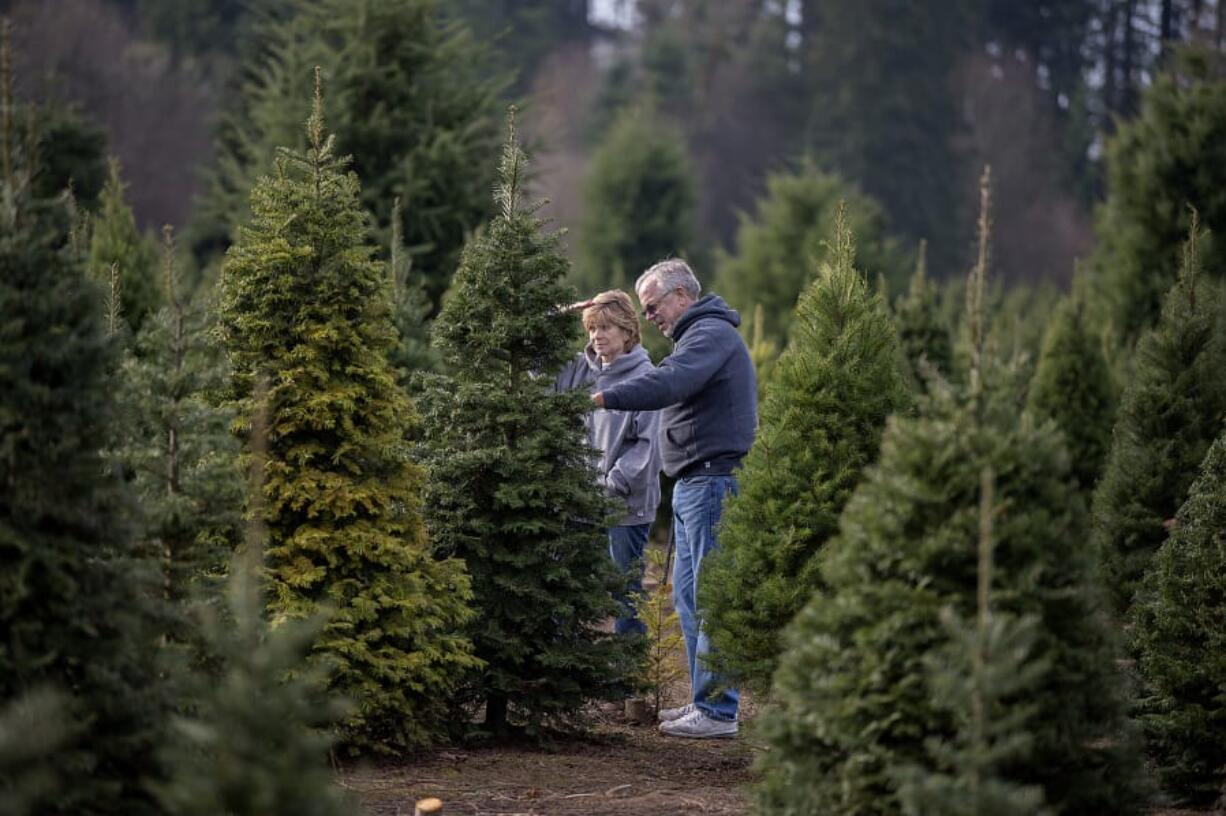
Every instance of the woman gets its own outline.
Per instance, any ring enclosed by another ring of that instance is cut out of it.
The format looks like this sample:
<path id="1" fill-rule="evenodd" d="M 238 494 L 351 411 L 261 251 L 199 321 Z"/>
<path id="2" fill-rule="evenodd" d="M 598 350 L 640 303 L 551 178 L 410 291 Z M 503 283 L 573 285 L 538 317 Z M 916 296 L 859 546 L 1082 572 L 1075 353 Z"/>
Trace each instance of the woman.
<path id="1" fill-rule="evenodd" d="M 610 496 L 620 500 L 623 507 L 619 523 L 608 531 L 610 557 L 628 577 L 630 593 L 642 592 L 643 554 L 660 498 L 660 457 L 657 439 L 660 420 L 658 411 L 619 411 L 596 408 L 588 417 L 588 443 L 600 453 L 600 484 Z M 629 295 L 614 289 L 600 294 L 583 304 L 582 320 L 589 340 L 583 351 L 557 375 L 558 390 L 584 388 L 594 393 L 653 369 L 653 364 L 642 346 L 638 318 Z M 646 627 L 637 617 L 632 602 L 619 597 L 623 612 L 614 625 L 618 634 L 645 633 Z"/>

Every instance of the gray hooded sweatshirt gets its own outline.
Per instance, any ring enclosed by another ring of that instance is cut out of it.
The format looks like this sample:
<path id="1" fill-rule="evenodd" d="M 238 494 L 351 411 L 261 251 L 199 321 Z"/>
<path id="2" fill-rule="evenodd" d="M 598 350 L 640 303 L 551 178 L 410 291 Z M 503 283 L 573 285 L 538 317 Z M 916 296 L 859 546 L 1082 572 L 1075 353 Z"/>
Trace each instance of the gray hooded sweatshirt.
<path id="1" fill-rule="evenodd" d="M 616 526 L 648 524 L 654 520 L 660 499 L 659 475 L 661 467 L 659 443 L 660 413 L 656 411 L 627 411 L 598 408 L 588 414 L 586 420 L 590 445 L 602 453 L 599 464 L 601 484 L 609 496 L 624 500 L 626 511 Z M 654 366 L 642 346 L 636 346 L 605 367 L 590 345 L 559 373 L 555 385 L 560 392 L 580 388 L 593 393 L 653 370 Z"/>

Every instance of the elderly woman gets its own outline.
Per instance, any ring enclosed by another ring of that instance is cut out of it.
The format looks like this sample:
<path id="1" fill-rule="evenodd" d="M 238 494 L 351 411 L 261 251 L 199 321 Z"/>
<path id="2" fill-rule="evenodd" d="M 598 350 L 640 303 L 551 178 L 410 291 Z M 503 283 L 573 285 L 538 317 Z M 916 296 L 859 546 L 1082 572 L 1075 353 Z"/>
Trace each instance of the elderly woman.
<path id="1" fill-rule="evenodd" d="M 589 444 L 600 452 L 600 484 L 609 495 L 623 502 L 620 522 L 608 531 L 610 557 L 628 575 L 630 592 L 642 592 L 642 557 L 660 498 L 659 474 L 661 466 L 658 440 L 660 419 L 658 411 L 625 411 L 597 408 L 588 417 Z M 585 387 L 589 392 L 601 391 L 654 368 L 642 345 L 638 318 L 630 297 L 620 290 L 605 291 L 583 305 L 582 319 L 589 341 L 583 351 L 559 373 L 556 384 L 559 391 Z M 614 625 L 618 634 L 646 632 L 645 625 L 638 619 L 632 603 L 619 597 L 623 612 Z"/>

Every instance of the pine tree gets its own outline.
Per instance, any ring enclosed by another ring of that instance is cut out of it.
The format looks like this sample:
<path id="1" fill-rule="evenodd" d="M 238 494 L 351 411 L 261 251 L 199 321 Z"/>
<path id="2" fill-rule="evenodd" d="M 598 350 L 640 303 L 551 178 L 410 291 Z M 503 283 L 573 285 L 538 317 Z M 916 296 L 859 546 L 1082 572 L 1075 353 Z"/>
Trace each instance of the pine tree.
<path id="1" fill-rule="evenodd" d="M 49 688 L 69 697 L 62 713 L 73 733 L 54 759 L 62 780 L 39 813 L 141 814 L 154 812 L 144 785 L 160 771 L 152 755 L 168 709 L 164 686 L 154 667 L 158 638 L 156 596 L 150 566 L 133 544 L 132 506 L 120 480 L 100 451 L 112 444 L 112 384 L 117 348 L 103 330 L 100 292 L 86 277 L 84 260 L 68 242 L 69 216 L 63 201 L 35 198 L 29 180 L 38 175 L 37 152 L 14 140 L 7 31 L 4 44 L 0 136 L 0 313 L 5 316 L 0 328 L 0 704 L 9 704 L 32 688 Z"/>
<path id="2" fill-rule="evenodd" d="M 755 216 L 742 215 L 737 234 L 737 254 L 718 257 L 716 288 L 730 304 L 744 312 L 761 302 L 765 315 L 766 337 L 782 343 L 786 340 L 798 298 L 814 278 L 826 253 L 823 244 L 832 235 L 835 216 L 842 205 L 852 232 L 858 237 L 858 255 L 866 276 L 884 273 L 890 282 L 901 282 L 903 258 L 894 241 L 887 236 L 880 207 L 835 175 L 822 172 L 812 161 L 805 161 L 795 173 L 775 173 L 767 178 L 765 195 L 758 201 Z"/>
<path id="3" fill-rule="evenodd" d="M 941 767 L 928 746 L 957 739 L 957 721 L 946 703 L 938 704 L 924 674 L 926 656 L 950 641 L 940 617 L 946 607 L 963 619 L 975 613 L 979 588 L 977 548 L 984 468 L 992 472 L 995 505 L 1004 509 L 994 525 L 995 559 L 990 575 L 999 613 L 1038 620 L 1032 658 L 1051 667 L 1029 695 L 1009 705 L 1035 705 L 1031 759 L 1000 769 L 1004 782 L 1040 787 L 1053 811 L 1073 813 L 1129 813 L 1139 806 L 1131 786 L 1139 769 L 1131 762 L 1110 634 L 1096 598 L 1094 553 L 1084 546 L 1083 509 L 1076 491 L 1070 490 L 1067 456 L 1054 427 L 1019 414 L 1014 389 L 1000 387 L 999 364 L 983 354 L 983 277 L 987 262 L 986 190 L 979 257 L 968 300 L 972 363 L 965 388 L 954 389 L 936 380 L 914 417 L 894 417 L 886 428 L 879 460 L 849 500 L 821 570 L 827 589 L 816 594 L 785 632 L 783 657 L 773 685 L 774 706 L 758 718 L 770 748 L 762 757 L 758 803 L 763 813 L 891 814 L 900 812 L 897 775 L 905 766 Z"/>
<path id="4" fill-rule="evenodd" d="M 1147 733 L 1147 745 L 1166 789 L 1177 798 L 1203 806 L 1226 793 L 1226 750 L 1221 737 L 1226 729 L 1226 553 L 1226 433 L 1212 445 L 1185 502 L 1179 510 L 1170 536 L 1157 551 L 1145 576 L 1133 613 L 1134 635 L 1145 693 L 1141 706 L 1141 718 Z"/>
<path id="5" fill-rule="evenodd" d="M 393 207 L 391 243 L 388 266 L 392 290 L 392 318 L 399 337 L 390 354 L 390 360 L 397 373 L 399 385 L 411 392 L 413 387 L 413 373 L 420 371 L 434 371 L 440 366 L 439 354 L 430 346 L 428 316 L 431 310 L 431 304 L 420 276 L 414 272 L 412 255 L 403 244 L 400 226 L 402 220 L 398 199 Z"/>
<path id="6" fill-rule="evenodd" d="M 242 486 L 237 477 L 237 441 L 229 431 L 233 412 L 211 404 L 224 386 L 225 371 L 218 349 L 210 343 L 211 311 L 203 296 L 188 300 L 182 291 L 177 254 L 170 227 L 166 227 L 162 272 L 165 306 L 148 316 L 123 364 L 127 438 L 122 449 L 123 464 L 131 473 L 144 510 L 147 538 L 161 556 L 166 597 L 178 603 L 189 599 L 206 575 L 220 576 L 228 555 L 240 541 Z"/>
<path id="7" fill-rule="evenodd" d="M 1092 260 L 1100 283 L 1101 300 L 1117 334 L 1129 345 L 1159 320 L 1164 295 L 1178 278 L 1181 244 L 1193 220 L 1188 205 L 1195 207 L 1201 221 L 1214 236 L 1226 233 L 1226 91 L 1226 59 L 1204 47 L 1194 46 L 1181 50 L 1144 93 L 1138 117 L 1122 124 L 1106 145 L 1107 197 L 1097 214 L 1098 247 Z M 1226 242 L 1212 239 L 1203 248 L 1207 271 L 1218 279 L 1226 274 Z"/>
<path id="8" fill-rule="evenodd" d="M 0 708 L 0 812 L 10 816 L 24 816 L 40 811 L 63 780 L 55 757 L 70 737 L 70 730 L 63 713 L 69 701 L 61 694 L 44 688 L 26 693 Z"/>
<path id="9" fill-rule="evenodd" d="M 1108 587 L 1119 610 L 1127 609 L 1153 554 L 1167 536 L 1166 525 L 1186 499 L 1188 491 L 1226 413 L 1226 335 L 1218 293 L 1201 275 L 1200 235 L 1195 221 L 1185 244 L 1179 279 L 1167 296 L 1160 321 L 1138 343 L 1132 376 L 1121 399 L 1110 452 L 1094 497 L 1094 543 L 1102 555 Z"/>
<path id="10" fill-rule="evenodd" d="M 326 694 L 326 673 L 309 659 L 312 641 L 319 635 L 321 619 L 288 621 L 274 627 L 264 618 L 264 582 L 260 577 L 264 544 L 262 524 L 249 523 L 245 541 L 230 563 L 223 616 L 215 607 L 200 607 L 202 633 L 208 666 L 192 673 L 186 690 L 192 703 L 191 713 L 176 720 L 176 733 L 165 749 L 167 763 L 173 770 L 172 778 L 158 789 L 159 800 L 172 816 L 212 816 L 223 813 L 233 816 L 340 816 L 355 811 L 346 805 L 326 760 L 333 740 L 330 730 L 341 718 L 344 706 Z M 268 387 L 258 383 L 251 439 L 251 477 L 254 517 L 261 516 L 260 497 L 266 461 L 265 399 Z"/>
<path id="11" fill-rule="evenodd" d="M 953 350 L 950 330 L 941 319 L 936 288 L 927 276 L 926 241 L 920 241 L 915 269 L 910 280 L 907 294 L 899 299 L 895 308 L 901 348 L 918 384 L 922 386 L 927 380 L 927 367 L 948 378 L 953 374 Z"/>
<path id="12" fill-rule="evenodd" d="M 696 181 L 681 133 L 648 105 L 626 107 L 618 116 L 592 157 L 591 168 L 584 182 L 585 209 L 580 234 L 576 282 L 585 294 L 616 288 L 631 291 L 639 275 L 658 260 L 694 251 Z"/>
<path id="13" fill-rule="evenodd" d="M 556 306 L 574 301 L 574 292 L 561 283 L 568 270 L 555 235 L 547 234 L 523 198 L 526 159 L 516 142 L 513 120 L 499 170 L 498 217 L 466 247 L 452 292 L 434 328 L 434 338 L 452 375 L 427 377 L 422 398 L 429 463 L 427 505 L 436 549 L 465 561 L 472 575 L 477 616 L 469 630 L 485 669 L 472 676 L 467 699 L 485 705 L 484 729 L 499 735 L 523 725 L 530 736 L 551 725 L 569 723 L 587 700 L 625 693 L 639 672 L 637 645 L 598 628 L 617 608 L 612 595 L 619 583 L 606 550 L 605 524 L 611 508 L 597 490 L 582 420 L 592 405 L 584 393 L 552 393 L 553 373 L 572 357 L 577 321 Z"/>
<path id="14" fill-rule="evenodd" d="M 89 250 L 89 264 L 92 273 L 102 279 L 107 279 L 113 266 L 118 268 L 124 315 L 132 332 L 136 332 L 149 314 L 158 308 L 161 302 L 161 294 L 158 281 L 156 252 L 150 240 L 138 231 L 133 213 L 124 200 L 125 185 L 120 176 L 120 168 L 116 159 L 110 162 L 108 180 L 100 195 L 98 210 L 91 222 L 92 227 Z"/>
<path id="15" fill-rule="evenodd" d="M 851 228 L 843 214 L 836 216 L 830 258 L 799 300 L 788 347 L 774 368 L 772 385 L 762 409 L 759 434 L 741 472 L 741 493 L 729 500 L 721 522 L 720 548 L 706 558 L 699 588 L 700 604 L 720 671 L 761 692 L 767 690 L 780 653 L 779 633 L 820 586 L 818 566 L 824 544 L 835 534 L 840 512 L 866 467 L 875 460 L 887 417 L 907 405 L 910 398 L 897 365 L 897 335 L 880 297 L 874 294 L 856 264 Z"/>
<path id="16" fill-rule="evenodd" d="M 487 53 L 466 28 L 445 16 L 436 0 L 281 0 L 256 30 L 239 71 L 244 80 L 220 126 L 218 160 L 196 223 L 193 248 L 202 254 L 224 247 L 247 212 L 245 204 L 256 179 L 271 171 L 277 146 L 305 149 L 300 123 L 307 117 L 310 67 L 320 65 L 329 81 L 328 120 L 343 124 L 335 131 L 339 153 L 354 156 L 353 169 L 363 181 L 362 202 L 373 217 L 379 244 L 390 244 L 392 207 L 397 198 L 402 202 L 400 231 L 435 310 L 439 305 L 467 236 L 491 215 L 489 196 L 498 146 L 498 99 L 505 82 L 487 71 Z"/>
<path id="17" fill-rule="evenodd" d="M 639 684 L 639 691 L 649 695 L 652 711 L 659 712 L 669 689 L 687 676 L 684 666 L 684 638 L 680 628 L 679 614 L 674 610 L 665 553 L 659 548 L 648 548 L 646 552 L 647 568 L 658 575 L 658 581 L 654 589 L 645 592 L 635 601 L 635 606 L 647 629 L 647 654 Z"/>
<path id="18" fill-rule="evenodd" d="M 305 155 L 281 149 L 275 175 L 261 180 L 252 193 L 253 220 L 229 252 L 223 268 L 220 323 L 233 371 L 239 430 L 251 423 L 253 377 L 267 376 L 271 384 L 265 519 L 268 527 L 268 562 L 274 619 L 310 618 L 326 607 L 334 612 L 315 643 L 316 651 L 337 664 L 332 688 L 357 703 L 345 726 L 345 738 L 352 748 L 398 753 L 436 737 L 444 724 L 443 704 L 460 673 L 474 664 L 470 646 L 457 629 L 470 617 L 468 583 L 461 562 L 432 558 L 421 519 L 422 470 L 409 459 L 404 435 L 415 417 L 386 357 L 395 339 L 389 312 L 389 277 L 383 264 L 373 260 L 357 177 L 345 171 L 347 161 L 336 156 L 333 137 L 325 136 L 317 70 L 316 99 L 308 127 L 310 149 Z"/>

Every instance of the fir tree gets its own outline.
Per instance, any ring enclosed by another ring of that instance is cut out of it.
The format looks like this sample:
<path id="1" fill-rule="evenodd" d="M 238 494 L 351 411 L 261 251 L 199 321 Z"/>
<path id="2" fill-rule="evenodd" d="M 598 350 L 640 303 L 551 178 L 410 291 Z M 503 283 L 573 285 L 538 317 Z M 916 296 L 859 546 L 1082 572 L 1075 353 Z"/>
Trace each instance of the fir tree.
<path id="1" fill-rule="evenodd" d="M 1048 327 L 1028 395 L 1028 408 L 1037 419 L 1051 419 L 1063 434 L 1070 453 L 1074 476 L 1081 491 L 1088 496 L 1096 484 L 1110 446 L 1115 407 L 1115 390 L 1100 338 L 1091 331 L 1083 290 L 1075 285 L 1073 294 L 1059 306 Z"/>
<path id="2" fill-rule="evenodd" d="M 924 674 L 925 657 L 948 642 L 940 611 L 948 607 L 963 619 L 975 613 L 979 585 L 977 556 L 983 469 L 990 468 L 1001 516 L 994 525 L 995 561 L 990 575 L 1000 613 L 1038 620 L 1032 658 L 1051 667 L 1025 700 L 1009 700 L 1009 706 L 1035 704 L 1031 759 L 1000 768 L 1004 782 L 1040 787 L 1051 808 L 1067 813 L 1129 813 L 1139 806 L 1131 786 L 1139 769 L 1131 763 L 1109 629 L 1099 608 L 1093 552 L 1084 546 L 1083 510 L 1077 492 L 1070 489 L 1067 455 L 1054 427 L 1019 415 L 1016 393 L 999 385 L 998 365 L 984 355 L 983 276 L 987 261 L 986 190 L 979 258 L 968 301 L 972 361 L 965 388 L 953 389 L 936 380 L 914 417 L 893 417 L 886 428 L 879 460 L 849 500 L 821 570 L 827 589 L 816 594 L 785 633 L 785 647 L 773 688 L 774 706 L 758 718 L 771 749 L 763 755 L 758 802 L 764 813 L 894 814 L 901 810 L 896 776 L 905 766 L 941 767 L 928 746 L 957 739 L 957 721 L 946 703 L 938 704 Z"/>
<path id="3" fill-rule="evenodd" d="M 220 125 L 218 160 L 194 230 L 193 249 L 204 254 L 224 247 L 247 211 L 244 205 L 257 178 L 271 171 L 277 146 L 305 149 L 300 123 L 307 117 L 310 68 L 320 64 L 329 80 L 328 116 L 344 126 L 335 131 L 339 153 L 353 155 L 353 169 L 363 181 L 362 202 L 372 215 L 380 245 L 389 245 L 393 202 L 402 201 L 400 232 L 435 310 L 439 305 L 467 236 L 491 215 L 489 196 L 498 146 L 498 96 L 505 82 L 487 72 L 487 52 L 460 23 L 448 20 L 434 0 L 279 0 L 256 27 L 239 71 L 243 81 Z"/>
<path id="4" fill-rule="evenodd" d="M 411 391 L 413 384 L 412 376 L 415 372 L 436 370 L 440 363 L 437 352 L 430 346 L 428 316 L 431 310 L 431 304 L 420 276 L 414 272 L 412 255 L 403 244 L 400 227 L 401 219 L 399 199 L 393 207 L 391 242 L 388 267 L 392 290 L 392 317 L 399 337 L 390 354 L 390 360 L 397 373 L 400 386 Z"/>
<path id="5" fill-rule="evenodd" d="M 1108 586 L 1119 609 L 1128 608 L 1152 555 L 1167 536 L 1166 524 L 1183 504 L 1205 454 L 1220 430 L 1226 407 L 1226 335 L 1217 291 L 1200 274 L 1199 235 L 1195 220 L 1185 245 L 1179 279 L 1165 300 L 1161 320 L 1138 343 L 1132 376 L 1124 392 L 1114 430 L 1112 446 L 1094 497 L 1094 544 L 1102 554 Z"/>
<path id="6" fill-rule="evenodd" d="M 950 331 L 941 318 L 938 303 L 938 292 L 927 275 L 926 242 L 920 241 L 915 269 L 910 280 L 907 294 L 898 300 L 895 309 L 901 349 L 919 385 L 927 381 L 926 367 L 948 378 L 953 372 L 953 351 Z"/>
<path id="7" fill-rule="evenodd" d="M 655 588 L 644 592 L 635 602 L 635 607 L 647 630 L 647 654 L 638 690 L 649 695 L 653 712 L 659 712 L 669 689 L 686 677 L 684 665 L 684 637 L 681 631 L 679 614 L 674 610 L 665 553 L 659 548 L 648 548 L 646 552 L 647 568 L 658 576 Z"/>
<path id="8" fill-rule="evenodd" d="M 271 604 L 275 618 L 310 618 L 326 607 L 334 611 L 315 643 L 316 650 L 337 664 L 332 687 L 357 703 L 345 726 L 345 738 L 353 748 L 397 752 L 416 747 L 437 736 L 444 723 L 443 704 L 460 672 L 474 665 L 470 645 L 457 630 L 468 618 L 469 585 L 460 561 L 433 559 L 420 516 L 422 470 L 409 459 L 404 435 L 414 419 L 412 406 L 397 385 L 387 355 L 395 340 L 389 312 L 388 273 L 367 244 L 369 220 L 361 208 L 359 182 L 334 151 L 334 138 L 325 136 L 317 72 L 316 99 L 308 127 L 310 150 L 304 155 L 285 149 L 279 152 L 275 176 L 263 178 L 252 193 L 253 220 L 228 253 L 223 272 L 219 323 L 232 365 L 239 429 L 249 426 L 254 408 L 250 389 L 256 374 L 270 378 L 269 463 L 265 488 Z"/>
<path id="9" fill-rule="evenodd" d="M 580 233 L 577 281 L 582 292 L 593 293 L 613 288 L 631 291 L 639 275 L 658 260 L 693 251 L 696 190 L 694 173 L 682 135 L 648 105 L 627 107 L 616 119 L 592 157 L 591 169 L 584 183 L 585 209 Z"/>
<path id="10" fill-rule="evenodd" d="M 1149 751 L 1167 790 L 1180 799 L 1205 806 L 1226 792 L 1226 748 L 1221 737 L 1226 731 L 1226 495 L 1226 433 L 1210 448 L 1187 500 L 1178 511 L 1172 533 L 1155 554 L 1134 607 L 1135 642 L 1139 655 L 1138 665 L 1146 691 L 1141 707 Z"/>
<path id="11" fill-rule="evenodd" d="M 70 736 L 70 730 L 63 713 L 69 701 L 60 693 L 41 689 L 23 694 L 0 709 L 0 812 L 10 816 L 22 816 L 38 812 L 37 808 L 44 807 L 63 780 L 56 757 Z"/>
<path id="12" fill-rule="evenodd" d="M 522 723 L 530 735 L 551 724 L 567 724 L 586 701 L 625 692 L 638 672 L 638 649 L 629 640 L 600 631 L 599 624 L 618 610 L 611 594 L 619 584 L 606 550 L 605 524 L 611 508 L 597 490 L 582 420 L 592 405 L 585 394 L 551 392 L 552 374 L 571 358 L 577 323 L 557 305 L 574 301 L 574 292 L 561 284 L 568 270 L 555 236 L 544 232 L 532 208 L 522 202 L 526 159 L 516 142 L 513 121 L 499 170 L 498 217 L 466 247 L 453 289 L 434 328 L 434 338 L 452 375 L 428 377 L 422 397 L 430 477 L 426 503 L 436 549 L 465 560 L 473 578 L 477 616 L 469 630 L 485 669 L 472 676 L 468 698 L 485 704 L 485 730 L 502 734 Z"/>
<path id="13" fill-rule="evenodd" d="M 779 634 L 819 587 L 818 564 L 823 546 L 836 532 L 839 514 L 866 466 L 875 460 L 886 418 L 910 401 L 897 364 L 897 336 L 880 297 L 872 293 L 862 273 L 856 269 L 853 237 L 845 216 L 837 216 L 829 260 L 799 300 L 788 347 L 774 369 L 772 385 L 762 410 L 760 431 L 742 469 L 740 494 L 730 499 L 722 517 L 720 546 L 704 563 L 699 599 L 720 671 L 761 692 L 768 687 L 780 652 Z"/>
<path id="14" fill-rule="evenodd" d="M 118 268 L 124 315 L 132 332 L 139 329 L 148 314 L 157 309 L 161 301 L 157 270 L 156 251 L 149 240 L 138 231 L 133 214 L 124 199 L 125 184 L 121 180 L 119 163 L 113 159 L 110 164 L 108 180 L 100 195 L 98 210 L 91 222 L 92 227 L 89 250 L 89 265 L 93 274 L 103 279 L 108 277 L 113 267 Z"/>
<path id="15" fill-rule="evenodd" d="M 133 508 L 119 478 L 100 452 L 112 445 L 112 384 L 117 348 L 104 331 L 100 292 L 86 277 L 84 260 L 68 242 L 69 218 L 64 202 L 34 198 L 30 185 L 36 151 L 14 141 L 6 35 L 3 61 L 3 121 L 0 125 L 0 313 L 5 316 L 0 328 L 0 703 L 8 704 L 32 688 L 47 687 L 69 697 L 61 713 L 74 733 L 55 756 L 61 781 L 39 813 L 143 814 L 154 810 L 144 785 L 160 772 L 153 755 L 168 707 L 164 686 L 156 671 L 158 605 L 150 566 L 134 546 Z"/>
<path id="16" fill-rule="evenodd" d="M 242 487 L 237 477 L 237 442 L 229 431 L 233 413 L 210 403 L 224 386 L 224 364 L 216 347 L 209 343 L 210 311 L 202 296 L 190 301 L 182 291 L 177 254 L 170 228 L 166 227 L 162 272 L 165 306 L 149 316 L 135 340 L 133 352 L 125 358 L 122 371 L 127 414 L 125 425 L 128 435 L 122 450 L 123 465 L 131 472 L 144 510 L 147 538 L 161 555 L 166 596 L 177 603 L 187 600 L 205 575 L 219 575 L 227 557 L 239 541 Z"/>
<path id="17" fill-rule="evenodd" d="M 716 289 L 736 308 L 747 311 L 757 303 L 764 305 L 766 337 L 782 344 L 787 338 L 798 297 L 815 277 L 826 253 L 822 244 L 833 234 L 836 214 L 842 205 L 852 232 L 858 237 L 858 256 L 866 276 L 881 272 L 895 284 L 901 280 L 903 258 L 894 241 L 886 236 L 881 208 L 837 176 L 821 171 L 808 160 L 795 173 L 776 173 L 767 178 L 765 195 L 758 201 L 755 216 L 742 215 L 737 234 L 737 254 L 718 257 Z"/>

